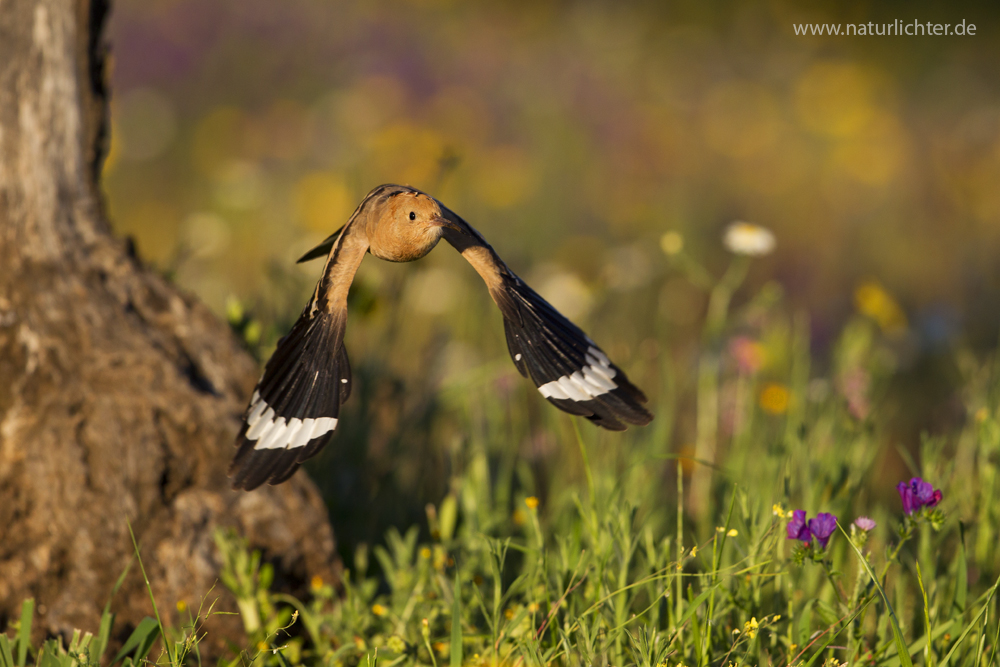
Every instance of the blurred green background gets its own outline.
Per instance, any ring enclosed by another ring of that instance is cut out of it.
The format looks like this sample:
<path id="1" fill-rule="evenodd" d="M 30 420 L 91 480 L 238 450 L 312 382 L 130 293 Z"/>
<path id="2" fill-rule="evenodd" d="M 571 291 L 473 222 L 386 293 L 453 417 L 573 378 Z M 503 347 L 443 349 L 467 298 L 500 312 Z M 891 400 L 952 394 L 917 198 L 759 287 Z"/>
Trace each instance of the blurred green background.
<path id="1" fill-rule="evenodd" d="M 723 351 L 749 340 L 763 349 L 761 408 L 780 414 L 794 330 L 805 328 L 815 376 L 829 368 L 844 324 L 866 318 L 878 326 L 878 368 L 890 366 L 880 404 L 887 464 L 901 469 L 895 448 L 913 448 L 919 432 L 964 421 L 954 350 L 992 350 L 1000 321 L 1000 9 L 998 3 L 891 2 L 635 3 L 420 0 L 380 3 L 303 0 L 117 0 L 111 19 L 113 139 L 104 180 L 113 225 L 136 241 L 140 255 L 237 325 L 263 360 L 297 316 L 320 270 L 319 264 L 296 266 L 293 260 L 342 224 L 366 192 L 382 182 L 408 183 L 432 193 L 479 229 L 516 272 L 591 334 L 649 395 L 658 418 L 643 436 L 664 454 L 683 450 L 694 442 L 694 385 L 707 298 L 660 249 L 665 232 L 680 232 L 685 252 L 718 276 L 730 260 L 719 239 L 732 220 L 747 220 L 774 230 L 778 249 L 755 264 L 733 303 L 740 314 L 713 345 Z M 346 343 L 358 380 L 334 445 L 314 464 L 343 540 L 377 539 L 386 524 L 419 521 L 425 501 L 439 500 L 477 427 L 520 456 L 510 464 L 541 485 L 566 464 L 554 443 L 569 423 L 516 374 L 506 355 L 500 317 L 474 272 L 447 247 L 412 265 L 365 261 L 354 292 Z M 796 37 L 792 23 L 888 22 L 975 23 L 975 36 Z M 627 449 L 636 430 L 624 436 L 588 435 L 612 449 Z M 727 389 L 723 378 L 721 437 L 739 429 L 726 421 Z M 831 387 L 853 401 L 851 375 Z M 869 365 L 863 385 L 880 377 Z"/>

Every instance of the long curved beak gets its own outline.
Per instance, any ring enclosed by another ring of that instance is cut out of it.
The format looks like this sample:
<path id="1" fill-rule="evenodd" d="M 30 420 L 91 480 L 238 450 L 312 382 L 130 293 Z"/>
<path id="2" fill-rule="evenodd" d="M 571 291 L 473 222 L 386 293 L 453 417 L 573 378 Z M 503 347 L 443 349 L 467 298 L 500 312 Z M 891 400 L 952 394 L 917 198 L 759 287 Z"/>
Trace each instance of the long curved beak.
<path id="1" fill-rule="evenodd" d="M 429 222 L 430 226 L 442 227 L 461 232 L 464 231 L 462 227 L 456 223 L 443 216 L 435 215 Z"/>

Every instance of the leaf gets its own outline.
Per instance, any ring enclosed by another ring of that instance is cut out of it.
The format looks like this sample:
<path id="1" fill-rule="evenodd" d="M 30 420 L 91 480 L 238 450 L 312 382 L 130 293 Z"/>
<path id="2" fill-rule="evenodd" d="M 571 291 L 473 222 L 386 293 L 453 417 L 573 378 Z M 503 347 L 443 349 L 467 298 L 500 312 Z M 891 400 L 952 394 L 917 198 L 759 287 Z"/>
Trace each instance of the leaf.
<path id="1" fill-rule="evenodd" d="M 134 661 L 137 662 L 142 660 L 148 653 L 151 648 L 153 643 L 159 635 L 159 624 L 155 619 L 148 616 L 142 619 L 110 664 L 115 664 L 135 649 Z"/>
<path id="2" fill-rule="evenodd" d="M 967 603 L 968 585 L 967 563 L 964 539 L 964 523 L 959 522 L 960 540 L 958 547 L 956 574 L 956 586 L 955 591 L 954 606 L 957 612 L 964 612 Z"/>
<path id="3" fill-rule="evenodd" d="M 451 644 L 449 652 L 450 667 L 461 667 L 463 659 L 463 653 L 461 623 L 461 586 L 459 576 L 459 570 L 456 563 L 454 586 L 453 589 L 453 600 L 451 626 Z"/>
<path id="4" fill-rule="evenodd" d="M 0 631 L 0 667 L 14 667 L 14 663 L 9 640 L 6 634 Z"/>
<path id="5" fill-rule="evenodd" d="M 26 663 L 28 649 L 30 642 L 34 609 L 34 599 L 30 598 L 25 600 L 22 604 L 19 632 L 17 637 L 18 651 L 17 663 L 18 667 L 24 667 Z"/>
<path id="6" fill-rule="evenodd" d="M 40 653 L 40 658 L 38 662 L 38 667 L 72 667 L 74 660 L 71 656 L 64 652 L 58 640 L 52 639 L 45 642 Z"/>
<path id="7" fill-rule="evenodd" d="M 102 657 L 107 647 L 114 618 L 107 606 L 102 614 L 98 632 L 88 648 L 88 653 L 91 664 L 99 665 Z"/>
<path id="8" fill-rule="evenodd" d="M 713 591 L 717 590 L 719 586 L 715 585 L 705 590 L 690 602 L 685 612 L 681 617 L 677 627 L 679 628 L 683 626 L 706 600 Z"/>

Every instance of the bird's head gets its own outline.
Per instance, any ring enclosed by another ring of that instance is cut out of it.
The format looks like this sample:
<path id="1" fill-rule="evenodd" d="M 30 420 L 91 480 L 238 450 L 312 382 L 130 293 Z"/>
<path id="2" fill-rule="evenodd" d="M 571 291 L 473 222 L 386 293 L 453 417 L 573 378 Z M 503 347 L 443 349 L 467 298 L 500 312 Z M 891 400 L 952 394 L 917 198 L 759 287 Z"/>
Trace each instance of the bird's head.
<path id="1" fill-rule="evenodd" d="M 368 221 L 368 235 L 372 254 L 382 259 L 393 261 L 409 261 L 421 258 L 433 249 L 440 239 L 445 228 L 461 230 L 459 225 L 445 217 L 438 202 L 431 197 L 418 191 L 406 190 L 393 195 L 384 201 L 380 211 Z"/>

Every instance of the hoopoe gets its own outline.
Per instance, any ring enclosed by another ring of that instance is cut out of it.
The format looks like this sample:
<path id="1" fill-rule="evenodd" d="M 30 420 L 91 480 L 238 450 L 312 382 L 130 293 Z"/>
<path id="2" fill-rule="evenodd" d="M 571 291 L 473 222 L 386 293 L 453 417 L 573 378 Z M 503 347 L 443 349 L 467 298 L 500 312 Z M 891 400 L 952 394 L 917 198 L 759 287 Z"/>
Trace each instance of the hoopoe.
<path id="1" fill-rule="evenodd" d="M 289 333 L 280 341 L 252 395 L 236 444 L 239 448 L 230 468 L 234 488 L 253 489 L 264 483 L 277 484 L 287 480 L 305 460 L 315 455 L 332 437 L 338 422 L 340 406 L 351 393 L 351 372 L 344 344 L 348 290 L 366 253 L 393 262 L 412 261 L 426 256 L 442 238 L 459 251 L 485 281 L 488 291 L 502 313 L 509 352 L 520 374 L 530 378 L 544 397 L 561 410 L 584 417 L 609 430 L 625 430 L 626 424 L 643 425 L 650 423 L 652 415 L 643 405 L 648 399 L 583 331 L 563 316 L 508 268 L 479 232 L 437 200 L 412 187 L 388 184 L 372 189 L 355 210 L 346 225 L 300 259 L 299 263 L 326 255 L 325 265 L 312 297 Z"/>

